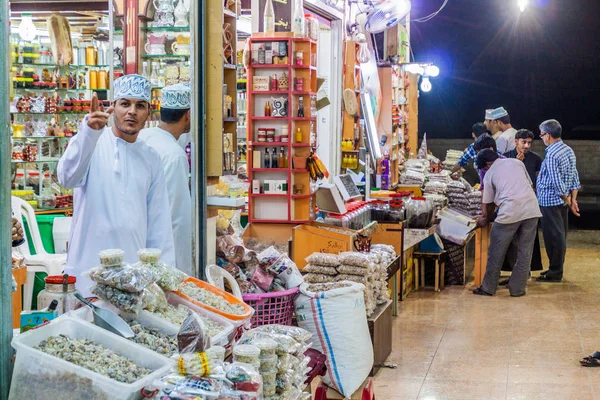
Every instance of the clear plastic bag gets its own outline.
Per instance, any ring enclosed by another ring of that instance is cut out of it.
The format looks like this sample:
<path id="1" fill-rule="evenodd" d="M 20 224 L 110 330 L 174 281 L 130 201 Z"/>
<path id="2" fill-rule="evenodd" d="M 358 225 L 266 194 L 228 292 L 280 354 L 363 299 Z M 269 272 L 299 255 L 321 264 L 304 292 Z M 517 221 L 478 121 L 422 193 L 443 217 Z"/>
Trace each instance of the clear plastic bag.
<path id="1" fill-rule="evenodd" d="M 177 336 L 179 352 L 180 354 L 189 353 L 200 353 L 211 347 L 211 341 L 209 333 L 205 326 L 204 322 L 198 314 L 191 310 L 190 310 L 187 317 L 183 322 Z"/>
<path id="2" fill-rule="evenodd" d="M 371 261 L 370 260 L 368 255 L 363 253 L 355 252 L 343 252 L 339 254 L 339 258 L 340 264 L 350 265 L 359 267 L 368 268 Z"/>
<path id="3" fill-rule="evenodd" d="M 178 289 L 186 278 L 186 274 L 179 270 L 167 264 L 163 263 L 159 261 L 160 262 L 145 264 L 155 275 L 156 281 L 163 290 L 170 291 L 178 290 Z M 136 263 L 135 266 L 140 268 L 140 263 Z"/>
<path id="4" fill-rule="evenodd" d="M 175 355 L 173 358 L 176 362 L 176 366 L 174 367 L 177 373 L 187 376 L 224 376 L 224 368 L 223 361 L 208 352 L 202 353 L 188 353 Z"/>
<path id="5" fill-rule="evenodd" d="M 326 253 L 313 253 L 306 258 L 305 261 L 310 264 L 325 266 L 329 266 L 336 267 L 340 265 L 340 261 L 338 255 Z"/>
<path id="6" fill-rule="evenodd" d="M 151 312 L 158 310 L 163 310 L 168 308 L 168 303 L 165 295 L 163 291 L 157 284 L 153 283 L 145 289 L 143 293 L 144 299 L 144 308 Z"/>
<path id="7" fill-rule="evenodd" d="M 232 389 L 236 391 L 240 391 L 252 393 L 262 393 L 262 378 L 257 369 L 249 364 L 234 362 L 225 366 L 226 379 L 232 383 Z"/>
<path id="8" fill-rule="evenodd" d="M 103 284 L 98 283 L 92 287 L 92 293 L 96 296 L 106 300 L 121 311 L 131 313 L 137 314 L 145 307 L 143 296 L 143 292 L 133 293 L 123 291 Z"/>
<path id="9" fill-rule="evenodd" d="M 277 276 L 283 283 L 285 289 L 291 289 L 300 286 L 304 282 L 302 276 L 302 275 L 296 265 L 287 255 L 283 254 L 273 264 L 269 266 L 268 271 L 270 273 Z"/>
<path id="10" fill-rule="evenodd" d="M 251 344 L 239 344 L 234 347 L 233 354 L 233 359 L 234 361 L 253 365 L 258 364 L 261 351 L 258 347 Z"/>
<path id="11" fill-rule="evenodd" d="M 314 273 L 310 273 L 305 275 L 304 274 L 304 278 L 305 282 L 312 283 L 327 283 L 336 281 L 335 277 L 331 275 L 326 275 Z"/>
<path id="12" fill-rule="evenodd" d="M 360 283 L 364 285 L 368 284 L 367 283 L 367 278 L 362 276 L 353 275 L 347 274 L 341 274 L 337 276 L 338 281 L 351 281 L 356 283 Z"/>
<path id="13" fill-rule="evenodd" d="M 170 374 L 154 382 L 153 386 L 159 390 L 158 394 L 153 398 L 163 400 L 197 399 L 214 400 L 219 399 L 223 386 L 219 380 L 207 377 L 189 376 L 185 376 L 178 374 Z"/>
<path id="14" fill-rule="evenodd" d="M 359 276 L 363 277 L 368 275 L 369 273 L 369 269 L 367 268 L 360 267 L 349 265 L 340 265 L 342 266 L 337 267 L 337 271 L 341 274 L 347 274 Z"/>
<path id="15" fill-rule="evenodd" d="M 308 264 L 301 270 L 305 273 L 313 273 L 326 275 L 330 275 L 334 276 L 338 274 L 336 267 L 323 266 L 310 264 Z"/>

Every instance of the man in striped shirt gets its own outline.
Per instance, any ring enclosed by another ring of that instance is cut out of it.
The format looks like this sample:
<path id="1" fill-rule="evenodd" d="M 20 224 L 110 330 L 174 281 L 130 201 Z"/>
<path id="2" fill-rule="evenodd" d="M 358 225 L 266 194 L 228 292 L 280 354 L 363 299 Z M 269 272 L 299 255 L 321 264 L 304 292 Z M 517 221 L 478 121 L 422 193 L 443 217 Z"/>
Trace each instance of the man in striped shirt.
<path id="1" fill-rule="evenodd" d="M 544 238 L 546 250 L 550 263 L 549 269 L 536 279 L 542 282 L 561 282 L 563 275 L 563 269 L 567 243 L 568 219 L 569 208 L 575 216 L 580 216 L 577 200 L 580 183 L 576 163 L 576 157 L 572 149 L 561 140 L 562 128 L 559 122 L 555 120 L 547 120 L 540 125 L 540 136 L 547 147 L 546 153 L 537 182 L 537 196 L 542 216 L 542 231 Z"/>
<path id="2" fill-rule="evenodd" d="M 477 153 L 474 148 L 475 141 L 477 141 L 482 135 L 489 134 L 485 124 L 480 122 L 473 125 L 472 128 L 472 135 L 474 142 L 468 146 L 461 157 L 451 171 L 451 175 L 457 172 L 462 168 L 466 167 L 471 159 L 475 160 Z"/>

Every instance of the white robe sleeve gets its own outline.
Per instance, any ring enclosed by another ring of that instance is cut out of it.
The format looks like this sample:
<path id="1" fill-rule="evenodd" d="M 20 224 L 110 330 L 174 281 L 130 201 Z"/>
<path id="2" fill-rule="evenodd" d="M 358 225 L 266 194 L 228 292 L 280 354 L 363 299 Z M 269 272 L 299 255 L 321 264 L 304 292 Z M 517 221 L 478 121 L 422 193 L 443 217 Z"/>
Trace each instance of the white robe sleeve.
<path id="1" fill-rule="evenodd" d="M 87 123 L 87 115 L 82 122 L 78 134 L 71 139 L 66 150 L 59 161 L 57 168 L 57 174 L 59 182 L 64 188 L 75 188 L 84 184 L 89 170 L 91 160 L 98 141 L 104 130 L 95 130 L 89 127 Z"/>
<path id="2" fill-rule="evenodd" d="M 172 230 L 169 201 L 163 172 L 159 162 L 156 162 L 156 172 L 153 177 L 147 198 L 147 232 L 146 247 L 151 248 L 156 248 L 161 250 L 161 261 L 173 266 L 175 265 L 175 257 L 174 242 Z"/>
<path id="3" fill-rule="evenodd" d="M 188 275 L 192 275 L 192 231 L 191 198 L 188 180 L 188 165 L 186 157 L 182 153 L 181 157 L 176 157 L 168 161 L 164 165 L 164 172 L 170 206 L 174 239 L 176 252 L 176 267 Z"/>
<path id="4" fill-rule="evenodd" d="M 510 150 L 508 150 L 508 142 L 506 138 L 502 136 L 500 136 L 496 141 L 497 148 L 497 152 L 501 154 L 503 154 Z"/>

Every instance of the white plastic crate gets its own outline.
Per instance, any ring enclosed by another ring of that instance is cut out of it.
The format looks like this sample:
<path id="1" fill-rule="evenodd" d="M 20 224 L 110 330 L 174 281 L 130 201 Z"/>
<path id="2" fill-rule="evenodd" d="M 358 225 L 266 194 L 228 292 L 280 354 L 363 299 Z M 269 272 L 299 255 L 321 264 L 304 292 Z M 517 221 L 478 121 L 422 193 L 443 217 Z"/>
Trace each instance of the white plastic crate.
<path id="1" fill-rule="evenodd" d="M 142 399 L 141 389 L 149 386 L 156 380 L 168 373 L 172 366 L 172 361 L 167 358 L 85 321 L 67 316 L 63 316 L 42 327 L 25 333 L 13 339 L 12 345 L 17 352 L 9 398 L 11 400 L 21 400 L 27 398 L 54 398 L 58 399 L 85 398 L 89 400 L 111 399 L 130 400 Z M 149 369 L 153 372 L 131 384 L 122 383 L 43 352 L 34 348 L 44 339 L 62 334 L 74 339 L 88 339 L 109 349 L 133 361 L 138 365 Z M 62 388 L 67 381 L 71 382 L 76 381 L 86 393 L 85 397 Z"/>
<path id="2" fill-rule="evenodd" d="M 123 314 L 122 318 L 130 320 L 134 318 L 143 326 L 156 329 L 164 334 L 175 335 L 179 332 L 180 327 L 167 320 L 162 318 L 157 315 L 146 310 L 142 310 L 136 317 L 134 314 Z M 224 327 L 224 330 L 211 338 L 211 343 L 214 345 L 226 346 L 233 336 L 234 326 L 229 320 L 200 308 L 191 306 L 188 304 L 184 304 L 204 317 L 209 319 Z M 93 322 L 93 311 L 88 307 L 83 307 L 78 310 L 72 311 L 70 314 L 71 316 L 85 320 L 89 322 Z M 119 310 L 115 308 L 107 302 L 101 300 L 95 303 L 99 307 L 110 309 L 120 314 Z M 168 301 L 175 306 L 180 303 L 175 303 L 170 300 Z M 170 297 L 167 293 L 168 299 Z"/>

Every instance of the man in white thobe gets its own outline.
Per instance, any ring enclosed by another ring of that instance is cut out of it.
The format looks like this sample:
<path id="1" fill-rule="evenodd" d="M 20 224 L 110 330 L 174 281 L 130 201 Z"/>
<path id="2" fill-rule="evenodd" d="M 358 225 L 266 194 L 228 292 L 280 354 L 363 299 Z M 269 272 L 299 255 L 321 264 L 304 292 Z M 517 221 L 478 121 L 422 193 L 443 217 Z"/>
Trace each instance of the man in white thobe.
<path id="1" fill-rule="evenodd" d="M 162 88 L 161 96 L 161 119 L 158 127 L 145 129 L 140 132 L 140 138 L 160 155 L 169 199 L 172 225 L 176 254 L 176 267 L 188 275 L 192 275 L 192 213 L 191 196 L 189 186 L 189 166 L 186 153 L 178 142 L 181 136 L 190 131 L 191 119 L 190 107 L 192 91 L 188 85 L 178 84 Z"/>
<path id="2" fill-rule="evenodd" d="M 77 289 L 85 296 L 91 296 L 92 281 L 84 275 L 85 271 L 99 265 L 98 252 L 105 249 L 116 248 L 124 249 L 124 262 L 133 263 L 137 261 L 137 251 L 141 248 L 157 248 L 162 250 L 161 260 L 174 266 L 175 259 L 173 239 L 166 186 L 159 155 L 147 145 L 136 138 L 150 115 L 151 83 L 140 75 L 126 75 L 114 81 L 114 104 L 105 111 L 99 110 L 97 95 L 93 95 L 90 114 L 85 117 L 78 132 L 59 161 L 57 171 L 59 181 L 64 188 L 74 188 L 74 216 L 70 236 L 65 274 L 77 276 Z M 106 126 L 112 113 L 114 123 L 112 127 Z"/>
<path id="3" fill-rule="evenodd" d="M 497 146 L 497 151 L 501 154 L 514 150 L 516 146 L 515 137 L 517 130 L 512 127 L 510 117 L 507 111 L 503 107 L 499 107 L 491 111 L 492 127 L 500 133 L 498 137 L 494 136 Z"/>

